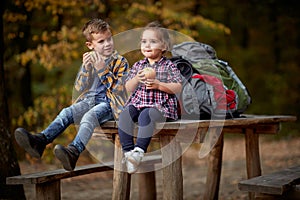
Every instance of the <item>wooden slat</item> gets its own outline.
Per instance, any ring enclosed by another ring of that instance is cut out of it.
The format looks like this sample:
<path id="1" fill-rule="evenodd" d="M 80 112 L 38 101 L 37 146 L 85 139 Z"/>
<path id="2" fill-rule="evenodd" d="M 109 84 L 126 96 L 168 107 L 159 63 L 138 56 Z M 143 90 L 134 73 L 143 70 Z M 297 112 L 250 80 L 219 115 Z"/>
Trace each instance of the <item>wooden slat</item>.
<path id="1" fill-rule="evenodd" d="M 162 123 L 158 123 L 157 126 L 158 129 L 187 129 L 191 128 L 191 129 L 199 127 L 221 127 L 219 126 L 226 127 L 236 126 L 243 127 L 248 127 L 252 125 L 263 124 L 267 124 L 285 122 L 291 122 L 296 121 L 296 117 L 294 116 L 268 116 L 252 115 L 248 115 L 245 117 L 222 120 L 180 120 L 172 122 Z"/>
<path id="2" fill-rule="evenodd" d="M 174 141 L 174 136 L 164 136 L 160 138 L 160 142 L 162 155 L 162 160 L 164 168 L 162 169 L 163 173 L 163 186 L 162 184 L 163 192 L 163 200 L 182 200 L 183 198 L 183 186 L 182 163 L 182 150 L 180 145 L 175 139 Z"/>
<path id="3" fill-rule="evenodd" d="M 293 187 L 300 184 L 300 166 L 297 166 L 285 169 L 273 173 L 260 176 L 252 178 L 247 180 L 241 181 L 238 185 L 239 189 L 243 191 L 246 191 L 262 193 L 268 194 L 281 195 L 288 191 Z"/>
<path id="4" fill-rule="evenodd" d="M 35 199 L 40 200 L 60 200 L 61 198 L 61 187 L 60 180 L 56 180 L 58 181 L 49 182 L 38 184 L 35 185 L 35 189 L 36 193 L 35 195 Z"/>
<path id="5" fill-rule="evenodd" d="M 109 163 L 101 164 L 101 163 L 82 166 L 77 167 L 72 171 L 67 171 L 63 169 L 54 170 L 50 171 L 39 172 L 35 173 L 16 176 L 11 177 L 7 177 L 6 182 L 8 184 L 38 184 L 67 178 L 98 172 L 113 170 L 113 162 L 107 162 Z"/>
<path id="6" fill-rule="evenodd" d="M 204 194 L 204 199 L 211 200 L 218 200 L 219 189 L 221 176 L 222 159 L 224 142 L 223 134 L 221 134 L 217 142 L 213 148 L 209 153 L 208 160 L 208 168 L 207 173 L 206 186 Z M 212 131 L 219 131 L 217 128 Z"/>
<path id="7" fill-rule="evenodd" d="M 261 128 L 265 124 L 267 128 L 271 124 L 277 124 L 283 122 L 294 122 L 297 118 L 293 116 L 286 115 L 282 116 L 281 115 L 277 116 L 269 115 L 271 116 L 263 115 L 245 115 L 245 117 L 231 119 L 221 120 L 189 120 L 183 119 L 172 122 L 158 123 L 157 122 L 156 129 L 161 130 L 173 130 L 184 129 L 184 130 L 201 128 L 218 127 L 222 127 L 228 130 L 232 128 L 233 129 L 238 128 L 238 129 L 255 127 L 259 125 Z M 117 123 L 113 121 L 109 121 L 99 127 L 95 128 L 95 133 L 101 133 L 109 131 L 113 133 L 117 133 Z"/>
<path id="8" fill-rule="evenodd" d="M 8 184 L 38 184 L 55 181 L 58 180 L 87 174 L 108 171 L 113 170 L 114 166 L 113 162 L 108 162 L 103 164 L 101 163 L 79 166 L 74 169 L 74 171 L 67 171 L 63 169 L 54 170 L 50 171 L 46 171 L 28 174 L 20 175 L 19 176 L 7 177 L 6 182 Z M 146 165 L 150 165 L 158 163 L 161 163 L 161 155 L 153 155 L 149 156 L 145 156 L 142 163 L 141 162 L 141 166 Z"/>
<path id="9" fill-rule="evenodd" d="M 116 135 L 115 147 L 114 154 L 114 160 L 116 167 L 115 165 L 113 176 L 113 185 L 112 200 L 127 200 L 131 197 L 130 196 L 131 174 L 126 173 L 126 166 L 122 163 L 123 155 L 123 154 L 120 142 L 119 137 L 120 136 Z"/>

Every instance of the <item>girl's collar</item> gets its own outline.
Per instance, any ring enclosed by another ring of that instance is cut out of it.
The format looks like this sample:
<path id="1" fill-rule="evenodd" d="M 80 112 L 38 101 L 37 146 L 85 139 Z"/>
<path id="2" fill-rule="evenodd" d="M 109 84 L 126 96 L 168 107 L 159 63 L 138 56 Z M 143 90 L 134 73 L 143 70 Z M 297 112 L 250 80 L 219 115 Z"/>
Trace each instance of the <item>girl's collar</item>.
<path id="1" fill-rule="evenodd" d="M 167 59 L 166 58 L 165 56 L 162 56 L 160 60 L 156 61 L 155 62 L 153 65 L 162 63 L 163 62 Z M 148 64 L 150 64 L 148 58 L 144 58 L 144 62 Z"/>

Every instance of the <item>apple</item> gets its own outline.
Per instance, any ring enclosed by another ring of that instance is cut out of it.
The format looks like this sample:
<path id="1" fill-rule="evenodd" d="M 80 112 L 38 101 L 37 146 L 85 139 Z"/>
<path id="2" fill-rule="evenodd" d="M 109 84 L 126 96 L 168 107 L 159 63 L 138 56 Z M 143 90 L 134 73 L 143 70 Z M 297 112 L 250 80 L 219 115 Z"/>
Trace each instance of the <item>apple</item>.
<path id="1" fill-rule="evenodd" d="M 147 67 L 143 69 L 143 73 L 144 73 L 146 79 L 155 79 L 156 75 L 156 73 L 155 69 L 154 69 L 150 67 Z"/>

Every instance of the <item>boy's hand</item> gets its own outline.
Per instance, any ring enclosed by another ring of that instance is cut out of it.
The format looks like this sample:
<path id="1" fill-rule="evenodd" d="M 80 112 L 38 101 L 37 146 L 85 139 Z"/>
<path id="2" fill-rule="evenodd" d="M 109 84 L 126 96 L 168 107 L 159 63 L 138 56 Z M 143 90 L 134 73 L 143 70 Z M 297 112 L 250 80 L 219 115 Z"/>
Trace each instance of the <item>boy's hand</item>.
<path id="1" fill-rule="evenodd" d="M 83 55 L 83 60 L 82 61 L 85 66 L 85 67 L 87 70 L 91 70 L 91 68 L 93 65 L 93 64 L 91 60 L 90 52 L 85 52 Z"/>
<path id="2" fill-rule="evenodd" d="M 105 65 L 104 59 L 101 54 L 95 51 L 90 51 L 92 52 L 87 52 L 83 54 L 83 63 L 88 64 L 86 65 L 92 64 L 95 69 L 98 70 L 102 69 L 106 66 Z"/>
<path id="3" fill-rule="evenodd" d="M 94 50 L 91 54 L 91 59 L 94 64 L 94 68 L 97 70 L 103 69 L 105 66 L 104 57 L 99 53 L 95 51 Z"/>

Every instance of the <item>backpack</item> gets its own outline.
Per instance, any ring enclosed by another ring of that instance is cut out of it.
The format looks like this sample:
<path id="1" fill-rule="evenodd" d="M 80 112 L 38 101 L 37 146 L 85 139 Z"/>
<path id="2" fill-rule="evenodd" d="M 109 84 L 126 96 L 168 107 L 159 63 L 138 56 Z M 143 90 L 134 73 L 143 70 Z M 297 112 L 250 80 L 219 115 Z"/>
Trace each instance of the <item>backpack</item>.
<path id="1" fill-rule="evenodd" d="M 184 117 L 205 119 L 208 118 L 225 118 L 239 117 L 241 113 L 243 113 L 251 103 L 251 98 L 247 89 L 234 72 L 227 62 L 218 59 L 216 55 L 216 51 L 209 45 L 197 42 L 184 42 L 174 46 L 172 51 L 172 55 L 177 58 L 180 57 L 190 63 L 192 67 L 193 74 L 184 85 L 180 95 L 179 100 Z"/>
<path id="2" fill-rule="evenodd" d="M 174 57 L 170 58 L 170 59 L 174 65 L 178 68 L 181 74 L 183 82 L 182 84 L 183 86 L 188 83 L 190 79 L 192 76 L 193 72 L 193 68 L 191 63 L 185 59 L 184 59 L 180 56 L 176 56 L 178 57 Z"/>

